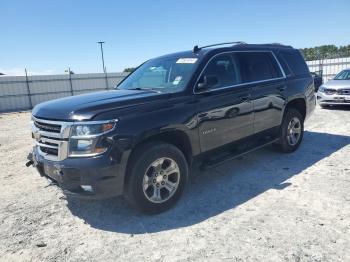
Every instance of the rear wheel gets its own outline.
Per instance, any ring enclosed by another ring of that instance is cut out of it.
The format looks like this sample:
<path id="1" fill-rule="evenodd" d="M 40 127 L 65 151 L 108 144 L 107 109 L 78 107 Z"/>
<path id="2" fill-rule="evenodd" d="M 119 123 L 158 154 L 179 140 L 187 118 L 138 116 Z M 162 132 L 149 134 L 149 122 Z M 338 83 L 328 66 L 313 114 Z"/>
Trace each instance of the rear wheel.
<path id="1" fill-rule="evenodd" d="M 132 206 L 144 213 L 159 213 L 168 209 L 174 205 L 180 197 L 187 182 L 188 174 L 188 167 L 187 162 L 182 152 L 176 147 L 170 144 L 162 143 L 149 143 L 138 148 L 136 154 L 132 157 L 127 176 L 126 191 L 126 197 Z"/>
<path id="2" fill-rule="evenodd" d="M 287 153 L 294 152 L 299 146 L 302 140 L 304 131 L 304 120 L 302 116 L 299 111 L 293 108 L 289 108 L 285 114 L 283 120 L 280 131 L 279 143 L 278 146 L 281 151 Z"/>

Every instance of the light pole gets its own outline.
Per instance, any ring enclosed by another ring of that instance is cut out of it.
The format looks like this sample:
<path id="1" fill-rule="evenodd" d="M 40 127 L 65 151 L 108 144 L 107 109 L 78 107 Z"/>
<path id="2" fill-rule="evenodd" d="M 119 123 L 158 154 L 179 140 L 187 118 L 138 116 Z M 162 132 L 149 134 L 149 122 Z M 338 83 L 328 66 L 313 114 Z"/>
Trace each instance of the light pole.
<path id="1" fill-rule="evenodd" d="M 104 41 L 100 41 L 96 43 L 100 44 L 101 53 L 102 61 L 103 68 L 103 72 L 106 73 L 106 70 L 104 62 L 103 46 L 103 45 L 105 42 Z"/>
<path id="2" fill-rule="evenodd" d="M 96 43 L 100 44 L 101 54 L 102 59 L 103 71 L 105 76 L 106 88 L 108 91 L 108 78 L 105 65 L 104 62 L 103 46 L 103 44 L 106 42 L 102 41 L 100 41 Z"/>

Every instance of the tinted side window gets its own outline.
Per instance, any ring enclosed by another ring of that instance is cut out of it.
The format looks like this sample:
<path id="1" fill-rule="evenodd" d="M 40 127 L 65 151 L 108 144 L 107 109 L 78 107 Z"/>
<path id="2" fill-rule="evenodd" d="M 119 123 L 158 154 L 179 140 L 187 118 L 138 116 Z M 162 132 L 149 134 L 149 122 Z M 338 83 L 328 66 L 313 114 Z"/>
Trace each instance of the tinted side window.
<path id="1" fill-rule="evenodd" d="M 236 56 L 238 60 L 242 77 L 242 82 L 244 83 L 251 82 L 260 81 L 277 78 L 282 77 L 282 74 L 273 56 L 270 52 L 237 52 Z"/>
<path id="2" fill-rule="evenodd" d="M 217 77 L 218 83 L 215 85 L 210 87 L 211 89 L 230 86 L 235 85 L 240 83 L 240 77 L 237 68 L 235 60 L 232 58 L 230 54 L 220 54 L 222 55 L 215 56 L 207 65 L 204 71 L 199 80 L 199 83 L 203 82 L 205 76 L 213 76 Z"/>
<path id="3" fill-rule="evenodd" d="M 284 51 L 280 51 L 280 53 L 281 55 L 295 75 L 302 75 L 309 74 L 309 70 L 306 64 L 304 59 L 301 54 L 298 50 L 282 50 Z"/>
<path id="4" fill-rule="evenodd" d="M 292 73 L 289 67 L 286 62 L 281 56 L 282 55 L 278 54 L 277 58 L 286 76 L 291 76 Z"/>

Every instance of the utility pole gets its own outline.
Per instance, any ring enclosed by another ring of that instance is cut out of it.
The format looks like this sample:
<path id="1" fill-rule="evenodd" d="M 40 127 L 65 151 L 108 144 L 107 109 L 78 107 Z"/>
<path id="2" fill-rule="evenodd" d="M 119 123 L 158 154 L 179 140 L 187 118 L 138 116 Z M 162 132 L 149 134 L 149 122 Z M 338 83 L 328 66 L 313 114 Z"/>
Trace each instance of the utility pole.
<path id="1" fill-rule="evenodd" d="M 25 77 L 26 81 L 27 93 L 28 96 L 30 109 L 34 108 L 33 107 L 32 99 L 32 95 L 30 89 L 28 77 L 27 70 L 25 67 Z"/>
<path id="2" fill-rule="evenodd" d="M 106 70 L 104 62 L 103 46 L 103 45 L 105 42 L 104 41 L 100 41 L 96 43 L 100 44 L 101 54 L 102 60 L 103 72 L 106 73 Z"/>
<path id="3" fill-rule="evenodd" d="M 96 43 L 100 44 L 101 54 L 102 61 L 103 71 L 105 75 L 106 88 L 108 91 L 108 78 L 105 65 L 104 62 L 103 46 L 103 44 L 106 42 L 102 41 L 100 41 Z"/>
<path id="4" fill-rule="evenodd" d="M 74 95 L 73 88 L 72 79 L 71 75 L 72 71 L 71 70 L 69 66 L 68 70 L 69 76 L 70 89 L 72 97 Z"/>

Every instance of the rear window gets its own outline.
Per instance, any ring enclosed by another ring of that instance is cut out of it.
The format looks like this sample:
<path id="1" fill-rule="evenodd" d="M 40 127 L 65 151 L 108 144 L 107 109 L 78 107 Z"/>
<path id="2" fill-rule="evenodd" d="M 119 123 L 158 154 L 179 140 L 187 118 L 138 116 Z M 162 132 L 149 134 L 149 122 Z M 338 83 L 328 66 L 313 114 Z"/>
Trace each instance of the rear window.
<path id="1" fill-rule="evenodd" d="M 289 67 L 296 76 L 302 75 L 309 74 L 309 70 L 306 64 L 304 59 L 301 54 L 298 50 L 282 50 L 284 51 L 280 51 L 280 53 L 283 58 L 288 65 Z"/>
<path id="2" fill-rule="evenodd" d="M 277 64 L 276 61 L 271 52 L 240 52 L 235 54 L 238 61 L 241 72 L 242 78 L 243 83 L 260 81 L 278 78 L 282 77 L 282 73 Z"/>

